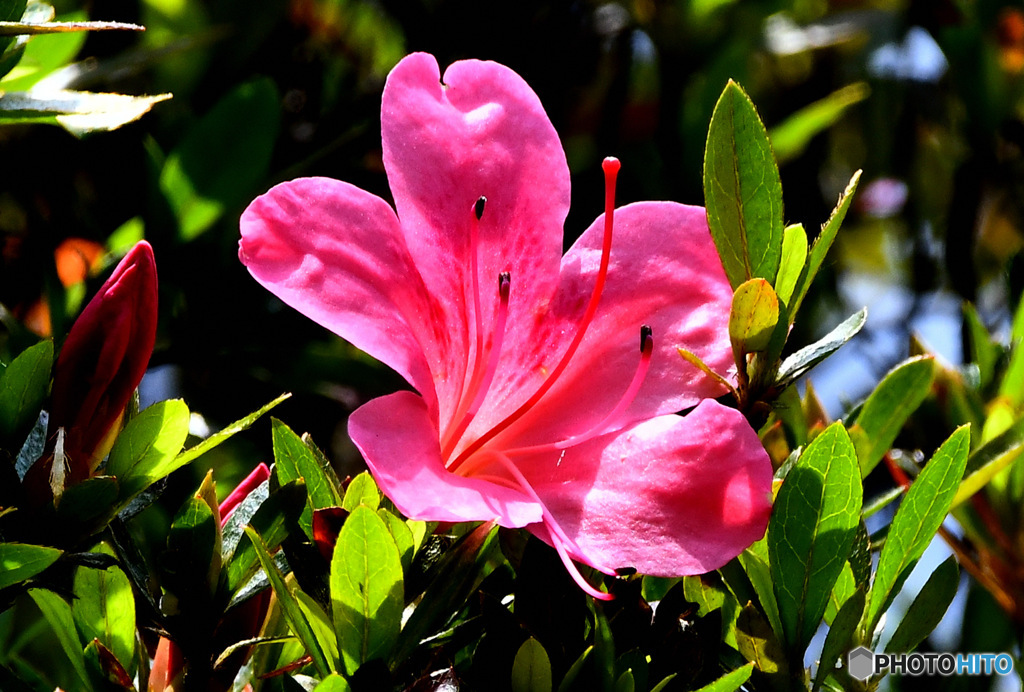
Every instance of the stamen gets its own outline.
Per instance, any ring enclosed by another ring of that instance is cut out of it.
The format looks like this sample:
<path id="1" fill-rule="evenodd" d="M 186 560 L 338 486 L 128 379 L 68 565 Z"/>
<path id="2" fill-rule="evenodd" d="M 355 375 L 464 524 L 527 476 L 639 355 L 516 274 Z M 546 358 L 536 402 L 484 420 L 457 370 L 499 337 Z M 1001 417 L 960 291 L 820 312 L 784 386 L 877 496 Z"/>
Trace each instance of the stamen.
<path id="1" fill-rule="evenodd" d="M 458 413 L 461 418 L 460 422 L 447 436 L 442 451 L 442 459 L 448 458 L 479 410 L 484 400 L 496 373 L 506 327 L 510 294 L 510 272 L 500 272 L 498 280 L 499 305 L 496 315 L 490 354 L 484 371 L 477 367 L 469 391 L 475 393 L 466 411 Z"/>
<path id="2" fill-rule="evenodd" d="M 467 447 L 453 463 L 449 466 L 449 470 L 454 470 L 479 449 L 518 420 L 538 402 L 552 387 L 561 375 L 578 349 L 595 314 L 602 294 L 609 266 L 614 216 L 616 178 L 620 167 L 620 162 L 612 157 L 607 157 L 602 164 L 605 180 L 605 219 L 601 258 L 598 273 L 590 300 L 572 341 L 560 360 L 548 377 L 531 397 L 512 413 Z"/>
<path id="3" fill-rule="evenodd" d="M 653 329 L 647 325 L 643 325 L 640 330 L 641 340 L 641 358 L 633 378 L 625 393 L 613 409 L 597 424 L 584 432 L 558 442 L 505 450 L 505 454 L 512 456 L 520 456 L 562 450 L 581 444 L 602 434 L 609 429 L 634 401 L 644 381 L 648 371 L 653 351 Z"/>
<path id="4" fill-rule="evenodd" d="M 573 580 L 589 595 L 598 600 L 613 600 L 613 595 L 599 590 L 594 587 L 583 577 L 578 568 L 568 553 L 566 546 L 574 544 L 553 519 L 550 513 L 532 486 L 519 469 L 503 453 L 487 454 L 486 459 L 487 463 L 496 462 L 512 476 L 518 484 L 518 489 L 524 492 L 542 508 L 542 524 L 547 531 L 548 537 Z M 495 482 L 499 480 L 508 480 L 496 478 L 491 474 L 476 474 L 474 478 Z"/>

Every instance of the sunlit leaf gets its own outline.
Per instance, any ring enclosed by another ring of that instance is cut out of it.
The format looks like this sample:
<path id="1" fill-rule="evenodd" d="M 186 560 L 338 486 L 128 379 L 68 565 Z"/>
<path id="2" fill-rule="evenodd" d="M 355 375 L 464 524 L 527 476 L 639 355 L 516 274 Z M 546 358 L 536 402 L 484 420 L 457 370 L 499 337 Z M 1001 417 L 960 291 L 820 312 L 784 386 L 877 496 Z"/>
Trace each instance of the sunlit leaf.
<path id="1" fill-rule="evenodd" d="M 749 680 L 753 669 L 753 663 L 750 663 L 728 673 L 715 681 L 696 690 L 696 692 L 734 692 Z"/>
<path id="2" fill-rule="evenodd" d="M 733 298 L 729 321 L 729 333 L 736 363 L 745 363 L 744 357 L 748 353 L 758 352 L 767 349 L 774 331 L 779 321 L 779 300 L 769 282 L 763 279 L 757 278 L 746 281 L 736 288 Z"/>
<path id="3" fill-rule="evenodd" d="M 974 451 L 968 459 L 964 478 L 960 484 L 950 509 L 956 508 L 984 487 L 1003 470 L 1015 462 L 1024 451 L 1024 420 L 1019 420 L 1004 432 L 990 440 Z"/>
<path id="4" fill-rule="evenodd" d="M 124 666 L 130 665 L 135 653 L 135 604 L 130 582 L 124 572 L 116 565 L 102 570 L 86 567 L 77 567 L 73 587 L 75 598 L 71 607 L 75 622 L 86 640 L 98 639 Z M 113 556 L 113 550 L 101 543 L 93 551 Z"/>
<path id="5" fill-rule="evenodd" d="M 847 319 L 818 341 L 802 348 L 783 360 L 779 367 L 777 381 L 780 387 L 788 386 L 804 375 L 815 366 L 837 350 L 856 335 L 864 325 L 867 318 L 867 309 L 865 308 Z"/>
<path id="6" fill-rule="evenodd" d="M 135 96 L 113 93 L 98 93 L 57 90 L 41 92 L 10 92 L 0 93 L 0 124 L 35 123 L 60 125 L 73 134 L 80 135 L 96 131 L 109 131 L 136 120 L 146 113 L 157 103 L 171 98 L 170 94 L 150 96 Z"/>
<path id="7" fill-rule="evenodd" d="M 868 97 L 870 90 L 865 82 L 858 82 L 839 89 L 831 94 L 800 109 L 769 131 L 770 140 L 777 159 L 781 162 L 787 161 L 800 155 L 813 137 L 835 124 L 849 107 L 862 101 Z"/>
<path id="8" fill-rule="evenodd" d="M 770 563 L 785 640 L 790 651 L 803 652 L 821 621 L 830 593 L 851 549 L 857 528 L 862 501 L 861 481 L 854 448 L 844 427 L 837 422 L 825 430 L 806 447 L 797 464 L 790 472 L 779 491 L 770 521 L 767 535 Z"/>
<path id="9" fill-rule="evenodd" d="M 121 499 L 127 499 L 138 493 L 176 468 L 174 462 L 188 435 L 190 412 L 182 400 L 166 400 L 153 404 L 131 419 L 114 443 L 107 462 L 106 473 L 119 479 Z"/>
<path id="10" fill-rule="evenodd" d="M 783 218 L 781 182 L 767 133 L 750 99 L 738 84 L 730 80 L 716 105 L 709 128 L 704 160 L 704 189 L 709 227 L 731 284 L 735 289 L 750 278 L 763 278 L 774 283 L 778 271 L 783 241 Z"/>
<path id="11" fill-rule="evenodd" d="M 67 602 L 59 596 L 51 591 L 40 589 L 29 589 L 28 593 L 43 615 L 56 637 L 61 649 L 70 662 L 78 681 L 74 687 L 81 689 L 90 689 L 89 679 L 86 671 L 83 653 L 83 647 L 76 631 L 71 609 Z"/>
<path id="12" fill-rule="evenodd" d="M 788 306 L 799 281 L 804 272 L 808 248 L 808 242 L 806 232 L 801 224 L 795 224 L 786 227 L 784 233 L 781 258 L 779 271 L 774 285 L 779 300 Z M 794 318 L 792 312 L 788 317 L 791 324 Z"/>
<path id="13" fill-rule="evenodd" d="M 35 576 L 55 562 L 63 553 L 60 549 L 45 546 L 17 543 L 0 543 L 0 589 L 2 589 Z"/>

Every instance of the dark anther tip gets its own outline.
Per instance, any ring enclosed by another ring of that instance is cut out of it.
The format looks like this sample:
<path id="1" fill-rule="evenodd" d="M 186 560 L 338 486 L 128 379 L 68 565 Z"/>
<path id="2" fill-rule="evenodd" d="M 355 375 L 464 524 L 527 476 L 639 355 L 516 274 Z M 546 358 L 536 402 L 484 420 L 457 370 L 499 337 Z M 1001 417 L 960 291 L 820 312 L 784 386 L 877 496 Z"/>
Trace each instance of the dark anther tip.
<path id="1" fill-rule="evenodd" d="M 486 196 L 480 196 L 476 201 L 474 207 L 474 211 L 477 221 L 481 219 L 484 212 L 485 205 L 487 201 Z"/>
<path id="2" fill-rule="evenodd" d="M 624 567 L 620 568 L 616 568 L 615 571 L 616 576 L 621 577 L 626 577 L 631 576 L 637 573 L 637 569 L 633 567 Z"/>
<path id="3" fill-rule="evenodd" d="M 511 277 L 510 272 L 504 271 L 499 273 L 498 280 L 499 295 L 503 298 L 507 298 L 509 294 Z"/>
<path id="4" fill-rule="evenodd" d="M 648 339 L 653 339 L 653 332 L 652 328 L 648 325 L 642 325 L 640 329 L 640 349 L 643 353 L 646 349 Z"/>

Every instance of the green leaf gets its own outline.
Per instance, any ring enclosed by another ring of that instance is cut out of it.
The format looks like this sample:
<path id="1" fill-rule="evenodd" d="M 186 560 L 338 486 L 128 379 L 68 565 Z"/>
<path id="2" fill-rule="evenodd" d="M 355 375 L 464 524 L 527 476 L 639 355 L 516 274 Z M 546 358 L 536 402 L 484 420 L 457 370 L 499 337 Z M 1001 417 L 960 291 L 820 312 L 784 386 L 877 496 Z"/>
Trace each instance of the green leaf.
<path id="1" fill-rule="evenodd" d="M 795 224 L 786 227 L 784 233 L 780 266 L 777 278 L 775 282 L 775 289 L 779 300 L 784 304 L 789 305 L 797 284 L 804 272 L 808 247 L 808 242 L 806 232 L 801 224 Z M 794 315 L 791 311 L 788 322 L 793 323 Z"/>
<path id="2" fill-rule="evenodd" d="M 780 162 L 787 161 L 800 155 L 813 137 L 835 124 L 849 107 L 866 99 L 871 91 L 865 82 L 858 82 L 841 88 L 827 96 L 804 107 L 770 130 L 769 135 L 774 152 Z"/>
<path id="3" fill-rule="evenodd" d="M 121 662 L 116 657 L 113 653 L 98 640 L 94 638 L 89 643 L 83 652 L 86 669 L 93 683 L 93 690 L 101 690 L 105 692 L 137 692 L 132 679 Z"/>
<path id="4" fill-rule="evenodd" d="M 779 301 L 769 282 L 763 279 L 757 278 L 746 281 L 736 288 L 733 298 L 729 321 L 729 333 L 735 359 L 738 364 L 745 364 L 745 354 L 766 350 L 779 320 Z"/>
<path id="5" fill-rule="evenodd" d="M 383 520 L 398 549 L 403 573 L 408 573 L 411 567 L 415 548 L 415 539 L 411 530 L 405 521 L 386 509 L 381 508 L 377 510 L 378 516 Z"/>
<path id="6" fill-rule="evenodd" d="M 713 682 L 698 689 L 694 692 L 734 692 L 749 680 L 753 669 L 753 662 L 730 672 Z"/>
<path id="7" fill-rule="evenodd" d="M 818 667 L 813 682 L 812 692 L 817 692 L 829 674 L 834 670 L 839 659 L 852 648 L 852 640 L 864 609 L 865 601 L 865 588 L 858 588 L 843 604 L 833 620 L 825 639 Z"/>
<path id="8" fill-rule="evenodd" d="M 979 387 L 983 390 L 993 381 L 999 357 L 1000 348 L 990 335 L 988 330 L 984 325 L 975 307 L 971 304 L 964 302 L 963 308 L 964 323 L 966 327 L 969 347 L 967 360 L 976 363 L 979 369 Z"/>
<path id="9" fill-rule="evenodd" d="M 351 688 L 346 680 L 341 674 L 334 673 L 325 678 L 314 688 L 314 692 L 350 692 Z"/>
<path id="10" fill-rule="evenodd" d="M 303 645 L 319 675 L 325 677 L 334 671 L 319 644 L 313 629 L 300 607 L 298 602 L 286 583 L 283 575 L 271 557 L 258 533 L 251 527 L 245 527 L 245 533 L 270 581 L 289 626 Z"/>
<path id="11" fill-rule="evenodd" d="M 737 619 L 735 632 L 738 649 L 745 658 L 753 663 L 756 668 L 767 675 L 783 679 L 788 672 L 789 666 L 781 644 L 770 626 L 753 604 L 749 603 L 741 609 Z"/>
<path id="12" fill-rule="evenodd" d="M 23 440 L 16 439 L 25 435 L 38 416 L 48 392 L 51 371 L 53 363 L 53 342 L 48 339 L 26 349 L 0 372 L 0 447 L 15 446 Z"/>
<path id="13" fill-rule="evenodd" d="M 960 581 L 959 571 L 955 558 L 951 556 L 937 567 L 908 608 L 894 634 L 886 646 L 885 651 L 895 653 L 910 652 L 934 630 L 941 620 L 957 593 Z"/>
<path id="14" fill-rule="evenodd" d="M 26 12 L 27 6 L 26 0 L 0 0 L 0 20 L 7 21 L 16 21 L 22 18 Z M 0 37 L 0 54 L 11 48 L 14 42 L 13 37 L 5 37 Z M 16 56 L 13 63 L 3 71 L 4 75 L 17 61 Z M 2 61 L 6 63 L 6 59 Z"/>
<path id="15" fill-rule="evenodd" d="M 950 509 L 956 508 L 985 486 L 998 474 L 1016 461 L 1024 450 L 1024 419 L 1020 419 L 1004 432 L 985 443 L 970 455 L 965 472 L 965 476 L 958 488 Z"/>
<path id="16" fill-rule="evenodd" d="M 778 607 L 774 593 L 771 572 L 767 563 L 748 549 L 738 556 L 740 564 L 746 573 L 757 596 L 768 622 L 777 636 L 782 638 L 783 632 Z"/>
<path id="17" fill-rule="evenodd" d="M 769 524 L 767 536 L 771 570 L 785 638 L 791 652 L 801 655 L 821 621 L 831 590 L 845 563 L 855 537 L 862 501 L 861 481 L 854 448 L 844 427 L 838 422 L 830 426 L 808 445 L 780 488 Z"/>
<path id="18" fill-rule="evenodd" d="M 280 105 L 276 87 L 268 77 L 240 85 L 224 96 L 185 136 L 181 142 L 168 156 L 159 180 L 159 185 L 178 221 L 180 239 L 186 241 L 194 239 L 213 225 L 225 212 L 249 199 L 266 175 L 278 129 Z"/>
<path id="19" fill-rule="evenodd" d="M 0 21 L 0 36 L 33 35 L 90 31 L 119 30 L 144 31 L 144 27 L 139 25 L 127 23 L 107 21 L 41 22 L 26 22 Z"/>
<path id="20" fill-rule="evenodd" d="M 286 425 L 277 419 L 272 417 L 271 421 L 276 474 L 281 485 L 300 477 L 305 480 L 309 501 L 299 520 L 300 525 L 309 540 L 313 538 L 312 515 L 314 510 L 341 505 L 342 498 L 312 450 Z"/>
<path id="21" fill-rule="evenodd" d="M 380 494 L 375 482 L 368 472 L 362 472 L 352 479 L 346 491 L 341 505 L 343 509 L 351 512 L 360 505 L 373 509 L 378 509 L 380 502 Z"/>
<path id="22" fill-rule="evenodd" d="M 329 662 L 332 670 L 338 670 L 341 666 L 341 660 L 335 633 L 331 619 L 317 601 L 300 589 L 295 589 L 293 594 L 301 611 L 310 626 L 317 643 Z"/>
<path id="23" fill-rule="evenodd" d="M 512 692 L 550 692 L 552 688 L 552 672 L 549 658 L 543 646 L 535 639 L 530 637 L 520 647 L 514 659 L 511 676 L 511 686 Z"/>
<path id="24" fill-rule="evenodd" d="M 862 477 L 866 477 L 889 450 L 906 421 L 924 400 L 930 391 L 937 365 L 931 356 L 909 358 L 889 372 L 865 401 L 856 420 L 849 430 L 856 446 Z"/>
<path id="25" fill-rule="evenodd" d="M 735 288 L 751 278 L 763 278 L 772 283 L 776 278 L 782 250 L 783 231 L 782 189 L 778 170 L 767 134 L 752 102 L 739 85 L 730 80 L 717 103 L 710 123 L 704 159 L 704 189 L 709 227 L 731 285 Z"/>
<path id="26" fill-rule="evenodd" d="M 82 644 L 78 637 L 71 609 L 67 602 L 53 592 L 41 589 L 29 589 L 28 593 L 42 613 L 45 619 L 54 633 L 61 647 L 71 664 L 72 668 L 78 679 L 78 684 L 73 685 L 73 688 L 86 690 L 90 689 L 89 678 L 86 670 Z"/>
<path id="27" fill-rule="evenodd" d="M 176 456 L 180 452 L 188 434 L 190 415 L 188 408 L 182 400 L 168 400 L 154 403 L 129 421 L 114 443 L 107 462 L 106 473 L 117 478 L 120 485 L 120 497 L 124 502 L 171 472 Z"/>
<path id="28" fill-rule="evenodd" d="M 27 43 L 23 57 L 15 69 L 0 81 L 0 88 L 9 91 L 25 91 L 56 70 L 68 64 L 78 54 L 88 35 L 82 32 L 75 32 L 36 37 Z M 77 21 L 87 19 L 88 15 L 83 11 L 76 11 L 62 16 L 63 20 Z"/>
<path id="29" fill-rule="evenodd" d="M 0 94 L 0 125 L 35 123 L 59 125 L 69 132 L 77 136 L 92 132 L 113 130 L 136 120 L 146 113 L 157 103 L 171 98 L 171 93 L 152 96 L 133 96 L 115 93 L 96 93 L 60 90 L 41 92 L 8 92 Z"/>
<path id="30" fill-rule="evenodd" d="M 182 452 L 175 458 L 168 471 L 164 475 L 185 465 L 219 445 L 239 432 L 246 430 L 258 419 L 292 395 L 286 392 L 256 411 L 228 425 L 220 431 Z"/>
<path id="31" fill-rule="evenodd" d="M 779 367 L 777 381 L 779 387 L 783 388 L 788 386 L 804 375 L 812 368 L 837 350 L 856 335 L 864 325 L 867 317 L 867 309 L 865 308 L 847 319 L 818 341 L 802 348 L 783 360 Z"/>
<path id="32" fill-rule="evenodd" d="M 295 523 L 306 505 L 306 492 L 303 480 L 299 479 L 280 487 L 259 504 L 254 514 L 240 514 L 251 497 L 258 504 L 260 495 L 253 493 L 239 507 L 225 526 L 223 546 L 225 552 L 233 551 L 222 572 L 222 583 L 228 594 L 234 594 L 250 580 L 256 571 L 257 557 L 255 546 L 244 537 L 233 538 L 234 534 L 247 523 L 260 534 L 268 550 L 276 550 L 288 536 L 289 526 Z M 252 517 L 246 522 L 246 516 Z"/>
<path id="33" fill-rule="evenodd" d="M 135 604 L 130 582 L 124 572 L 115 565 L 102 570 L 81 566 L 76 569 L 73 587 L 75 598 L 72 609 L 74 620 L 84 639 L 88 641 L 98 639 L 124 667 L 130 666 L 135 654 Z M 113 549 L 101 543 L 92 551 L 114 556 Z"/>
<path id="34" fill-rule="evenodd" d="M 168 557 L 165 568 L 167 587 L 181 600 L 191 597 L 203 601 L 204 597 L 197 595 L 198 590 L 212 595 L 214 585 L 209 583 L 208 569 L 215 559 L 219 562 L 220 556 L 215 552 L 218 526 L 212 510 L 206 502 L 196 497 L 189 497 L 174 518 L 168 536 Z"/>
<path id="35" fill-rule="evenodd" d="M 863 622 L 862 632 L 868 635 L 873 633 L 881 616 L 888 608 L 902 584 L 946 517 L 965 468 L 970 446 L 970 426 L 962 426 L 955 431 L 935 453 L 911 486 L 894 517 L 885 543 L 881 551 Z"/>
<path id="36" fill-rule="evenodd" d="M 63 551 L 51 547 L 18 543 L 0 543 L 0 590 L 7 587 L 30 578 L 43 571 L 52 564 L 62 555 Z"/>
<path id="37" fill-rule="evenodd" d="M 834 241 L 840 227 L 849 209 L 861 175 L 861 171 L 855 172 L 826 223 L 822 226 L 821 231 L 812 246 L 808 258 L 807 269 L 794 293 L 791 303 L 787 303 L 791 314 L 796 314 Z"/>
<path id="38" fill-rule="evenodd" d="M 339 533 L 331 563 L 330 586 L 333 619 L 346 674 L 352 675 L 365 662 L 379 658 L 386 661 L 394 647 L 399 634 L 404 603 L 402 570 L 398 549 L 384 523 L 372 508 L 361 505 L 354 508 Z"/>

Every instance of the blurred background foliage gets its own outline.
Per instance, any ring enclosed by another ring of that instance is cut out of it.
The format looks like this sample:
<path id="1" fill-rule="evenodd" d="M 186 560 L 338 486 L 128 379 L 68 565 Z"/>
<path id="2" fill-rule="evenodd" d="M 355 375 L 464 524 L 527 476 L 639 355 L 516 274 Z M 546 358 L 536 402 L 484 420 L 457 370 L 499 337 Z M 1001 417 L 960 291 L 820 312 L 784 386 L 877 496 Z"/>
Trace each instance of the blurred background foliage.
<path id="1" fill-rule="evenodd" d="M 664 198 L 700 205 L 705 134 L 715 102 L 729 77 L 741 83 L 757 105 L 779 156 L 788 223 L 803 223 L 812 236 L 855 170 L 865 170 L 854 208 L 805 310 L 792 344 L 808 343 L 864 304 L 871 311 L 866 329 L 815 375 L 816 390 L 833 418 L 872 389 L 888 369 L 907 356 L 915 333 L 953 369 L 966 361 L 962 300 L 974 304 L 979 324 L 1007 344 L 1013 310 L 1024 287 L 1024 40 L 1024 3 L 990 0 L 668 0 L 475 2 L 471 0 L 93 0 L 57 0 L 57 19 L 115 20 L 146 25 L 146 33 L 62 34 L 31 39 L 22 62 L 0 82 L 3 91 L 52 87 L 137 94 L 174 94 L 139 120 L 112 132 L 77 137 L 56 126 L 8 125 L 0 128 L 0 358 L 4 362 L 43 336 L 62 335 L 119 253 L 143 236 L 154 245 L 161 285 L 159 342 L 142 393 L 145 401 L 183 395 L 213 430 L 284 391 L 296 392 L 275 414 L 309 432 L 328 451 L 341 475 L 359 470 L 359 458 L 345 436 L 345 416 L 362 402 L 404 385 L 400 378 L 275 300 L 251 280 L 237 259 L 238 214 L 250 200 L 277 182 L 303 175 L 331 175 L 389 199 L 380 150 L 379 98 L 388 70 L 408 51 L 431 51 L 442 66 L 463 58 L 491 58 L 514 68 L 536 90 L 565 145 L 573 178 L 573 205 L 565 228 L 567 246 L 601 209 L 600 158 L 612 154 L 623 160 L 619 202 Z M 269 422 L 206 458 L 228 489 L 259 460 L 269 460 Z M 910 428 L 906 447 L 933 451 L 952 428 Z M 198 465 L 165 504 L 176 508 L 206 470 Z M 968 621 L 964 636 L 993 634 Z"/>

